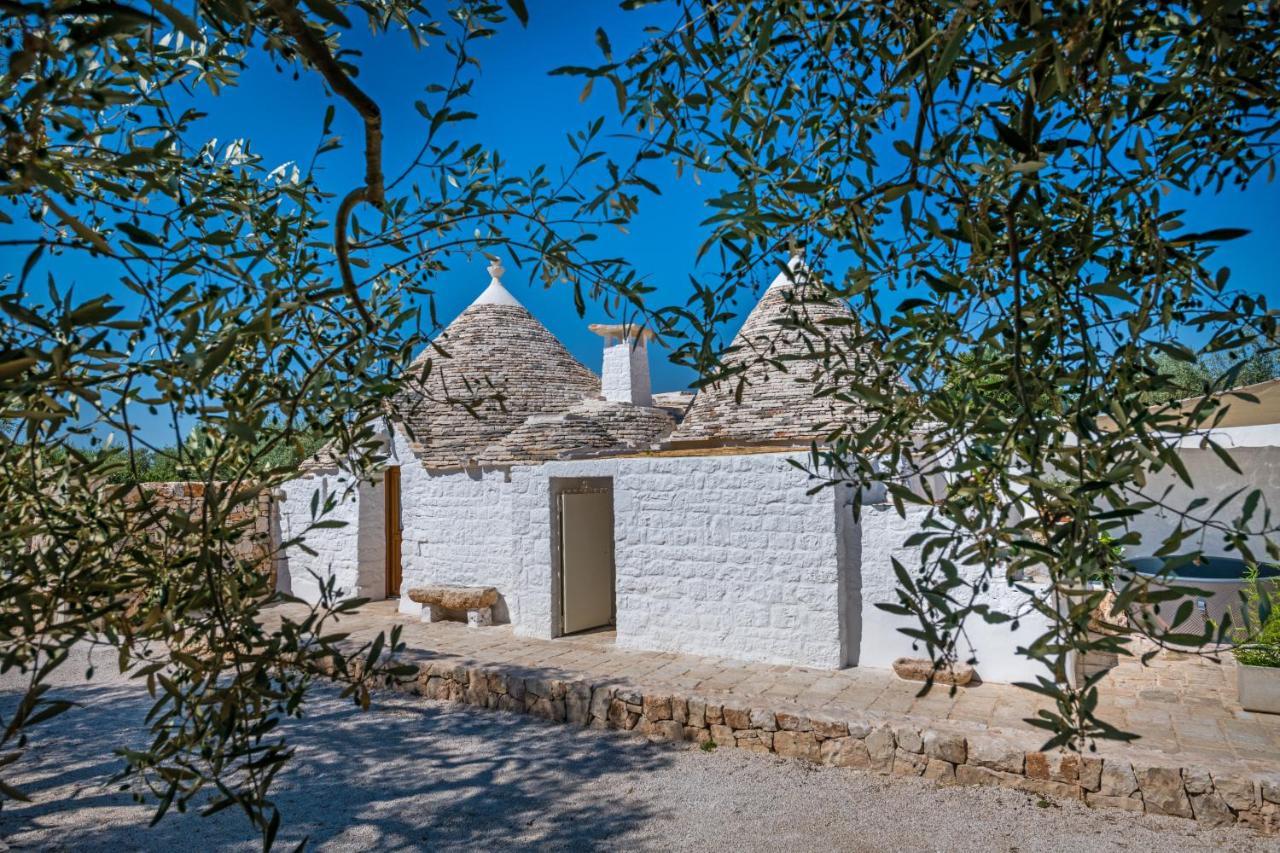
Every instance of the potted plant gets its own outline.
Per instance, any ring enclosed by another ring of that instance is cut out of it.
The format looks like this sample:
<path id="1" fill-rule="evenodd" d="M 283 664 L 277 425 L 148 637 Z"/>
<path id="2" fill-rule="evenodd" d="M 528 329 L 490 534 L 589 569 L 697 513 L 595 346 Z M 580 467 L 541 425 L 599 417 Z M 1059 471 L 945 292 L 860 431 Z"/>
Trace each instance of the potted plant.
<path id="1" fill-rule="evenodd" d="M 1258 617 L 1254 622 L 1256 629 L 1251 635 L 1242 631 L 1237 634 L 1237 645 L 1232 651 L 1238 662 L 1237 679 L 1239 700 L 1244 710 L 1280 714 L 1280 609 L 1261 606 L 1272 597 L 1261 590 L 1258 569 L 1254 565 L 1244 575 L 1247 581 L 1245 606 Z"/>
<path id="2" fill-rule="evenodd" d="M 1119 631 L 1128 630 L 1129 624 L 1127 612 L 1115 610 L 1116 596 L 1115 590 L 1116 578 L 1116 570 L 1124 564 L 1124 549 L 1115 538 L 1105 531 L 1099 535 L 1099 562 L 1089 579 L 1091 588 L 1104 590 L 1105 593 L 1100 603 L 1094 608 L 1092 627 L 1096 629 Z"/>

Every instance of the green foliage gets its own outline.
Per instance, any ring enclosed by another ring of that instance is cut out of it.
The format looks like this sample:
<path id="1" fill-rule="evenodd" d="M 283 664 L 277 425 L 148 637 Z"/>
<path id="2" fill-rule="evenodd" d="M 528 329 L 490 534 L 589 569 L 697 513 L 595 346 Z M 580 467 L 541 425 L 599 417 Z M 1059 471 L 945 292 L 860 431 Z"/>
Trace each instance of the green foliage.
<path id="1" fill-rule="evenodd" d="M 1280 616 L 1273 614 L 1255 640 L 1234 650 L 1234 654 L 1239 663 L 1244 665 L 1275 668 L 1280 666 Z"/>
<path id="2" fill-rule="evenodd" d="M 1146 399 L 1151 403 L 1163 403 L 1218 392 L 1224 389 L 1255 384 L 1280 377 L 1280 358 L 1274 350 L 1253 347 L 1231 354 L 1217 353 L 1203 354 L 1193 361 L 1184 361 L 1160 352 L 1154 358 L 1154 368 L 1170 379 L 1170 387 L 1148 394 Z"/>
<path id="3" fill-rule="evenodd" d="M 810 471 L 821 483 L 883 484 L 900 513 L 910 504 L 927 510 L 919 565 L 899 565 L 898 600 L 882 606 L 917 620 L 909 635 L 940 663 L 960 655 L 969 619 L 1016 624 L 1035 613 L 1051 626 L 1023 652 L 1045 666 L 1045 676 L 1027 687 L 1052 700 L 1054 708 L 1029 721 L 1045 730 L 1048 746 L 1131 737 L 1097 716 L 1097 677 L 1073 687 L 1066 678 L 1069 659 L 1094 650 L 1128 655 L 1133 637 L 1091 636 L 1088 623 L 1105 592 L 1085 590 L 1113 547 L 1192 555 L 1203 535 L 1250 558 L 1276 555 L 1276 516 L 1254 491 L 1237 514 L 1204 498 L 1181 503 L 1145 485 L 1162 471 L 1190 480 L 1171 437 L 1194 435 L 1221 410 L 1220 392 L 1276 358 L 1276 314 L 1263 298 L 1233 288 L 1229 270 L 1213 265 L 1214 248 L 1258 224 L 1228 221 L 1194 232 L 1181 221 L 1189 198 L 1274 177 L 1280 125 L 1280 19 L 1268 4 L 1232 3 L 868 2 L 672 1 L 672 25 L 627 58 L 591 69 L 562 69 L 590 79 L 619 74 L 627 93 L 627 118 L 679 173 L 715 174 L 701 257 L 720 266 L 697 277 L 687 305 L 663 311 L 668 340 L 685 336 L 677 356 L 715 378 L 719 327 L 735 297 L 760 269 L 777 268 L 789 242 L 807 243 L 811 267 L 833 299 L 847 299 L 862 316 L 859 324 L 821 327 L 797 303 L 786 321 L 815 340 L 807 364 L 788 367 L 815 377 L 815 392 L 862 406 L 869 419 L 825 425 Z M 1152 605 L 1188 594 L 1123 577 L 1116 585 L 1116 606 Z M 1127 520 L 1160 508 L 1182 520 L 1163 542 L 1140 542 Z M 1151 641 L 1195 644 L 1226 639 L 1227 625 L 1203 636 L 1186 630 L 1189 608 Z M 1213 379 L 1195 390 L 1212 394 L 1185 411 L 1151 402 L 1186 396 L 1199 357 Z M 1012 615 L 992 612 L 983 595 L 993 584 L 1015 584 L 1023 605 Z M 851 355 L 869 349 L 881 355 L 884 371 L 866 371 Z M 1237 467 L 1226 451 L 1204 438 L 1230 472 Z"/>
<path id="4" fill-rule="evenodd" d="M 17 710 L 0 718 L 6 768 L 21 751 L 30 728 L 68 709 L 46 695 L 48 678 L 87 637 L 117 647 L 119 669 L 145 682 L 153 697 L 147 746 L 125 752 L 124 781 L 155 805 L 157 821 L 170 809 L 237 807 L 272 846 L 282 819 L 268 791 L 292 752 L 278 723 L 302 712 L 315 679 L 334 678 L 363 706 L 371 684 L 397 674 L 395 634 L 349 649 L 337 623 L 359 603 L 337 602 L 331 584 L 304 619 L 281 618 L 263 566 L 243 555 L 253 527 L 233 520 L 298 472 L 298 462 L 322 444 L 355 478 L 370 477 L 383 460 L 382 434 L 408 376 L 405 369 L 435 326 L 430 287 L 454 265 L 502 252 L 541 282 L 570 288 L 578 305 L 607 292 L 612 306 L 635 312 L 645 288 L 621 261 L 589 256 L 595 228 L 622 224 L 634 209 L 633 173 L 602 156 L 599 121 L 570 133 L 565 171 L 553 180 L 544 168 L 514 174 L 500 154 L 466 137 L 471 113 L 462 107 L 480 69 L 472 48 L 514 23 L 503 6 L 469 0 L 430 5 L 410 0 L 370 4 L 258 0 L 240 3 L 7 3 L 0 24 L 7 61 L 0 75 L 0 222 L 28 256 L 0 285 L 0 668 L 25 674 L 29 687 Z M 264 163 L 249 140 L 209 141 L 189 93 L 219 97 L 249 68 L 322 76 L 332 102 L 316 104 L 310 156 L 285 164 Z M 398 127 L 418 154 L 391 173 L 384 169 L 380 105 L 357 84 L 358 60 L 341 42 L 357 19 L 378 38 L 406 38 L 425 52 L 421 125 Z M 332 186 L 327 167 L 346 143 L 333 130 L 339 109 L 360 118 L 365 132 L 356 153 L 366 168 L 359 186 Z M 80 257 L 113 291 L 82 301 L 58 274 L 65 257 Z M 195 507 L 165 505 L 135 483 L 182 479 L 204 486 Z M 312 524 L 324 527 L 341 494 L 316 502 Z M 495 392 L 479 382 L 467 408 Z M 170 425 L 165 434 L 137 428 L 141 420 Z M 305 548 L 305 531 L 279 547 Z M 511 2 L 516 20 L 526 19 L 524 4 Z"/>
<path id="5" fill-rule="evenodd" d="M 118 445 L 110 444 L 95 447 L 81 446 L 77 448 L 81 455 L 110 470 L 105 482 L 116 484 L 198 481 L 210 473 L 216 479 L 231 478 L 238 473 L 228 464 L 210 463 L 199 456 L 201 441 L 196 432 L 181 446 L 170 446 L 153 449 L 137 446 L 130 451 Z M 280 441 L 277 430 L 267 429 L 255 442 L 254 464 L 245 475 L 250 479 L 281 469 L 293 469 L 319 451 L 326 441 L 320 433 L 293 435 L 289 441 Z M 56 446 L 49 451 L 50 464 L 69 464 L 68 453 L 64 447 Z"/>
<path id="6" fill-rule="evenodd" d="M 1243 625 L 1234 632 L 1235 647 L 1232 652 L 1240 664 L 1265 667 L 1280 667 L 1280 608 L 1275 607 L 1277 583 L 1260 580 L 1258 565 L 1248 567 L 1245 577 L 1246 589 L 1242 604 L 1248 612 Z"/>
<path id="7" fill-rule="evenodd" d="M 1116 538 L 1109 533 L 1104 531 L 1099 535 L 1097 552 L 1095 558 L 1095 568 L 1090 577 L 1090 581 L 1101 584 L 1109 590 L 1115 583 L 1117 574 L 1116 570 L 1123 565 L 1125 548 Z"/>
<path id="8" fill-rule="evenodd" d="M 1143 488 L 1160 471 L 1189 479 L 1168 436 L 1191 435 L 1221 408 L 1215 392 L 1186 412 L 1159 404 L 1191 387 L 1177 370 L 1210 352 L 1213 393 L 1246 375 L 1232 365 L 1275 357 L 1276 315 L 1263 299 L 1234 289 L 1212 250 L 1254 224 L 1230 222 L 1193 234 L 1181 221 L 1186 198 L 1274 175 L 1280 102 L 1280 23 L 1270 5 L 1241 3 L 831 2 L 827 0 L 670 0 L 671 25 L 622 58 L 601 33 L 602 66 L 560 70 L 610 84 L 638 147 L 632 162 L 612 163 L 599 146 L 603 119 L 569 133 L 570 160 L 554 180 L 546 168 L 516 175 L 499 154 L 467 138 L 476 44 L 527 18 L 525 3 L 257 3 L 8 5 L 1 25 L 9 49 L 0 87 L 6 135 L 0 154 L 0 219 L 30 253 L 0 293 L 0 669 L 27 673 L 31 687 L 0 733 L 6 751 L 23 746 L 29 728 L 67 709 L 45 694 L 69 647 L 91 635 L 118 647 L 120 667 L 146 682 L 154 698 L 147 747 L 126 753 L 124 779 L 158 807 L 241 808 L 271 847 L 281 824 L 269 787 L 291 754 L 278 721 L 302 713 L 313 680 L 334 677 L 363 705 L 373 682 L 396 675 L 394 634 L 353 652 L 334 623 L 358 603 L 336 603 L 331 586 L 303 620 L 279 619 L 264 575 L 237 548 L 252 533 L 231 516 L 294 475 L 310 441 L 322 441 L 352 474 L 370 476 L 409 361 L 432 327 L 431 284 L 460 259 L 503 252 L 541 281 L 636 314 L 648 289 L 622 261 L 590 256 L 599 228 L 624 225 L 655 182 L 642 174 L 665 162 L 678 174 L 714 174 L 700 271 L 688 302 L 656 311 L 655 323 L 709 382 L 722 372 L 715 343 L 735 297 L 794 240 L 804 241 L 828 296 L 860 308 L 861 324 L 816 325 L 797 303 L 787 325 L 818 339 L 808 365 L 817 393 L 862 406 L 872 418 L 828 426 L 812 470 L 824 483 L 882 483 L 896 507 L 925 506 L 919 565 L 898 564 L 899 600 L 884 606 L 919 620 L 913 636 L 940 663 L 958 656 L 968 619 L 1008 622 L 1037 613 L 1052 626 L 1024 650 L 1047 671 L 1031 688 L 1055 703 L 1034 720 L 1053 745 L 1132 737 L 1097 717 L 1097 677 L 1071 687 L 1064 676 L 1070 656 L 1099 650 L 1127 654 L 1128 637 L 1092 637 L 1088 624 L 1103 592 L 1080 593 L 1112 548 L 1140 545 L 1126 519 L 1161 506 L 1183 522 L 1164 542 L 1141 544 L 1164 555 L 1190 551 L 1203 533 L 1250 559 L 1280 559 L 1274 515 L 1255 491 L 1235 517 L 1201 499 L 1182 506 Z M 199 113 L 174 107 L 185 90 L 226 91 L 252 65 L 321 75 L 334 101 L 317 109 L 314 153 L 300 163 L 264 164 L 247 139 L 214 145 L 194 131 Z M 383 165 L 381 110 L 359 80 L 341 34 L 358 19 L 379 38 L 394 30 L 439 57 L 424 86 L 412 162 L 391 173 Z M 360 116 L 364 179 L 354 188 L 324 185 L 321 168 L 344 143 L 332 131 L 337 109 Z M 91 259 L 132 298 L 77 299 L 49 261 L 74 253 Z M 132 487 L 145 474 L 203 483 L 197 511 L 159 506 Z M 1120 610 L 1186 596 L 1122 579 L 1115 590 Z M 1014 582 L 1024 601 L 1012 618 L 986 607 L 984 590 Z M 139 415 L 163 416 L 172 434 L 149 445 L 136 427 Z M 1223 640 L 1179 631 L 1183 615 L 1155 643 Z M 884 369 L 870 372 L 853 353 L 875 351 Z M 99 451 L 105 434 L 121 435 L 120 452 Z M 320 526 L 339 495 L 314 508 Z"/>

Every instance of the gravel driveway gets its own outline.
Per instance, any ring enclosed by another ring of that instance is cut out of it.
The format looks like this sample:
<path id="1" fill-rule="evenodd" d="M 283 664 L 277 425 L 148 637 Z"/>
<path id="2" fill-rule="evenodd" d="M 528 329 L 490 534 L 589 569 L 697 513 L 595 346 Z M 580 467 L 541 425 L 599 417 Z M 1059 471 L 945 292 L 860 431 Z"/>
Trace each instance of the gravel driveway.
<path id="1" fill-rule="evenodd" d="M 483 712 L 392 695 L 379 695 L 371 712 L 363 713 L 324 688 L 304 719 L 288 724 L 299 754 L 275 788 L 285 821 L 278 849 L 288 849 L 305 837 L 319 850 L 454 848 L 779 850 L 918 851 L 1089 851 L 1280 850 L 1280 841 L 1241 830 L 1204 830 L 1187 821 L 1089 809 L 1075 803 L 1050 804 L 1030 795 L 990 788 L 940 788 L 917 779 L 897 779 L 721 749 L 713 752 L 653 744 L 619 734 L 572 729 L 500 712 Z M 57 692 L 84 704 L 37 731 L 13 779 L 35 797 L 32 804 L 7 802 L 0 812 L 0 833 L 11 849 L 122 850 L 257 849 L 244 818 L 230 809 L 208 819 L 171 812 L 156 828 L 145 828 L 151 811 L 105 785 L 119 764 L 110 749 L 141 733 L 137 724 L 150 704 L 143 690 L 117 679 L 61 686 Z M 0 703 L 13 704 L 12 682 L 0 682 Z"/>

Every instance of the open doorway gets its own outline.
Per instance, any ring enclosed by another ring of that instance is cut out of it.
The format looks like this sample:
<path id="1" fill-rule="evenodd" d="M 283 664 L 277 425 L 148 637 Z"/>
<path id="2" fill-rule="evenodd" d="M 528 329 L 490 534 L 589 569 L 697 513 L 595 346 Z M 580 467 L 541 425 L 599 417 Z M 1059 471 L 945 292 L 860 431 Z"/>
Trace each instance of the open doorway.
<path id="1" fill-rule="evenodd" d="M 551 481 L 553 540 L 553 612 L 555 616 L 555 635 L 571 634 L 610 626 L 615 623 L 615 577 L 613 523 L 613 491 L 611 478 L 556 478 Z"/>

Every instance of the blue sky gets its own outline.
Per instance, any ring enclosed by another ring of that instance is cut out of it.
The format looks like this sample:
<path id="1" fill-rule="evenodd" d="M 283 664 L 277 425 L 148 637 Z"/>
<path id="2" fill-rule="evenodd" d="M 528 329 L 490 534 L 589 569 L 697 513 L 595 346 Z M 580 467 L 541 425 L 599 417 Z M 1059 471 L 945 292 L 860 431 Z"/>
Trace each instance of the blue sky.
<path id="1" fill-rule="evenodd" d="M 601 60 L 593 36 L 598 25 L 607 30 L 617 56 L 639 43 L 644 24 L 663 22 L 670 11 L 662 5 L 633 13 L 620 13 L 615 2 L 529 2 L 531 20 L 525 29 L 513 19 L 497 36 L 474 49 L 482 70 L 467 104 L 458 106 L 480 116 L 465 126 L 464 137 L 497 149 L 517 168 L 568 162 L 565 134 L 603 113 L 616 129 L 617 110 L 612 87 L 600 84 L 586 102 L 579 102 L 582 80 L 546 73 L 560 65 L 593 65 Z M 327 101 L 317 75 L 280 73 L 261 60 L 243 76 L 242 85 L 199 103 L 210 115 L 200 123 L 200 133 L 223 141 L 244 136 L 269 166 L 292 160 L 307 162 L 314 148 Z M 628 234 L 610 234 L 601 248 L 627 257 L 657 290 L 654 305 L 685 301 L 699 243 L 708 189 L 668 169 L 659 198 L 646 198 Z M 452 70 L 452 61 L 437 44 L 416 53 L 404 37 L 381 37 L 375 46 L 360 24 L 344 35 L 343 45 L 363 51 L 354 61 L 360 69 L 359 84 L 382 104 L 385 131 L 384 172 L 396 176 L 420 145 L 426 124 L 413 106 L 428 85 Z M 1187 230 L 1233 226 L 1253 229 L 1249 236 L 1222 246 L 1216 261 L 1233 268 L 1232 285 L 1276 300 L 1280 286 L 1274 258 L 1280 212 L 1280 186 L 1258 182 L 1246 194 L 1229 188 L 1223 195 L 1185 199 Z M 589 305 L 586 318 L 578 318 L 568 290 L 531 284 L 521 271 L 510 269 L 504 283 L 586 365 L 598 371 L 602 342 L 585 327 L 605 318 L 603 309 Z M 337 193 L 357 184 L 362 172 L 360 124 L 346 105 L 338 101 L 336 128 L 347 147 L 323 159 L 322 187 Z M 458 268 L 435 284 L 438 316 L 447 323 L 488 284 L 483 260 L 477 259 L 473 270 Z M 81 299 L 114 287 L 81 260 L 65 257 L 42 261 L 33 281 L 52 271 L 62 285 L 74 282 Z M 684 388 L 693 374 L 667 362 L 660 348 L 652 351 L 655 391 Z M 17 272 L 26 253 L 9 251 L 0 257 L 6 271 Z M 888 294 L 889 309 L 906 295 Z M 627 143 L 618 142 L 619 156 L 626 157 Z M 752 307 L 747 300 L 736 307 L 743 313 Z M 758 286 L 773 276 L 764 269 Z"/>
<path id="2" fill-rule="evenodd" d="M 613 2 L 531 3 L 529 27 L 523 29 L 514 18 L 495 38 L 472 46 L 482 70 L 470 97 L 454 107 L 477 112 L 478 118 L 459 126 L 458 136 L 497 149 L 517 173 L 546 163 L 551 170 L 572 160 L 565 136 L 603 114 L 616 131 L 618 114 L 613 87 L 599 84 L 585 103 L 579 100 L 584 83 L 578 78 L 546 73 L 562 65 L 594 65 L 604 61 L 594 39 L 597 26 L 606 29 L 617 55 L 639 44 L 644 24 L 663 20 L 667 9 L 622 13 Z M 324 91 L 314 75 L 295 82 L 267 68 L 246 74 L 243 85 L 207 105 L 209 135 L 224 139 L 247 135 L 268 164 L 310 158 L 324 113 Z M 658 291 L 654 305 L 683 302 L 688 292 L 688 274 L 693 271 L 708 191 L 686 176 L 678 181 L 670 168 L 660 197 L 645 197 L 641 213 L 625 235 L 611 228 L 598 245 L 602 253 L 626 256 Z M 438 101 L 422 92 L 428 84 L 446 81 L 454 62 L 437 44 L 415 52 L 407 39 L 392 35 L 373 40 L 357 25 L 342 42 L 361 50 L 359 84 L 379 101 L 384 117 L 384 174 L 397 176 L 420 147 L 427 124 L 414 107 L 414 100 Z M 586 317 L 579 318 L 567 287 L 544 288 L 508 263 L 503 284 L 587 366 L 599 372 L 603 341 L 587 330 L 587 324 L 608 319 L 602 307 L 588 306 Z M 326 155 L 321 183 L 333 192 L 358 184 L 364 166 L 359 147 L 363 127 L 340 101 L 335 128 L 348 146 L 336 156 Z M 478 257 L 471 271 L 459 266 L 434 283 L 438 317 L 444 324 L 461 312 L 488 284 L 484 259 Z M 654 390 L 686 388 L 695 377 L 691 370 L 668 363 L 662 349 L 652 349 L 651 356 Z M 607 143 L 629 159 L 628 143 Z"/>

